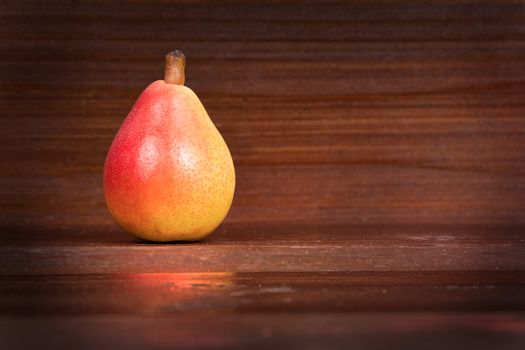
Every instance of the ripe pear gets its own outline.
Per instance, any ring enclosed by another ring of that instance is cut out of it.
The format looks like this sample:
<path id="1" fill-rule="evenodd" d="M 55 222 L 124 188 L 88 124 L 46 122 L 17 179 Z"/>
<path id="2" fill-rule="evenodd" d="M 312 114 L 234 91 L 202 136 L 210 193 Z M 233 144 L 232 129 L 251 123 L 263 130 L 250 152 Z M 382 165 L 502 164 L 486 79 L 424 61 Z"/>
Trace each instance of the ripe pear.
<path id="1" fill-rule="evenodd" d="M 165 78 L 152 83 L 143 91 L 114 138 L 106 158 L 103 177 L 105 199 L 110 212 L 117 223 L 127 231 L 141 239 L 159 242 L 174 241 L 192 241 L 201 239 L 217 228 L 229 211 L 233 198 L 235 186 L 235 172 L 232 157 L 224 140 L 210 118 L 196 94 L 184 84 L 185 57 L 179 50 L 166 55 Z"/>

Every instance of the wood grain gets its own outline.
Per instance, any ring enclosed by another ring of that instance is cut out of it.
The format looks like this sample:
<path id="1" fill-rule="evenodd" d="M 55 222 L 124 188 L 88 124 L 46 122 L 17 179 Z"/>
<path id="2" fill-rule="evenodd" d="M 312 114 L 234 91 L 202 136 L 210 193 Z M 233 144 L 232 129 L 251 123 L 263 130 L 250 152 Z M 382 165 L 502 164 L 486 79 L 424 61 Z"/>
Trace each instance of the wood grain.
<path id="1" fill-rule="evenodd" d="M 525 311 L 525 273 L 502 271 L 496 273 L 476 272 L 428 272 L 389 272 L 373 273 L 365 272 L 277 273 L 231 273 L 227 272 L 205 273 L 148 273 L 59 275 L 50 279 L 48 275 L 32 276 L 12 276 L 0 280 L 0 305 L 5 315 L 37 315 L 142 314 L 166 315 L 191 312 L 209 312 L 268 313 L 272 312 L 289 313 L 325 313 L 419 311 Z"/>
<path id="2" fill-rule="evenodd" d="M 517 283 L 520 278 L 520 271 L 525 270 L 525 242 L 523 238 L 523 229 L 515 226 L 506 227 L 466 226 L 462 227 L 417 225 L 396 227 L 386 226 L 311 225 L 281 224 L 272 226 L 265 223 L 252 224 L 225 224 L 214 234 L 203 242 L 167 245 L 141 242 L 119 232 L 113 232 L 103 228 L 87 228 L 82 231 L 67 229 L 60 231 L 34 233 L 33 229 L 23 233 L 15 232 L 0 250 L 0 275 L 39 275 L 169 272 L 287 272 L 362 271 L 376 272 L 395 271 L 484 271 L 488 273 L 507 270 L 516 272 L 514 278 Z"/>
<path id="3" fill-rule="evenodd" d="M 475 348 L 480 349 L 520 349 L 523 345 L 523 320 L 511 314 L 501 313 L 491 314 L 467 313 L 463 314 L 421 313 L 386 314 L 378 313 L 350 314 L 325 313 L 321 314 L 246 314 L 195 313 L 182 314 L 178 317 L 165 317 L 153 315 L 127 316 L 118 315 L 38 317 L 18 317 L 14 319 L 0 320 L 0 334 L 5 345 L 12 348 L 27 348 L 34 344 L 31 338 L 27 336 L 27 329 L 31 330 L 32 337 L 39 339 L 39 346 L 45 348 L 72 347 L 80 349 L 102 348 L 110 344 L 118 344 L 130 349 L 164 349 L 176 347 L 182 349 L 204 349 L 219 348 L 236 349 L 299 348 L 298 344 L 307 349 L 344 349 L 348 348 L 377 350 L 386 348 L 403 349 L 425 349 L 437 350 L 445 346 L 451 349 Z"/>
<path id="4" fill-rule="evenodd" d="M 0 1 L 0 349 L 44 348 L 165 348 L 438 349 L 521 349 L 525 347 L 524 307 L 525 251 L 525 1 L 442 1 L 260 2 L 51 0 L 43 1 Z M 199 96 L 230 147 L 235 162 L 238 183 L 233 206 L 224 224 L 207 240 L 193 244 L 155 245 L 134 240 L 115 225 L 105 208 L 100 175 L 110 142 L 142 89 L 163 76 L 163 56 L 176 47 L 187 55 L 187 83 Z"/>
<path id="5" fill-rule="evenodd" d="M 237 168 L 239 184 L 230 221 L 254 220 L 368 222 L 523 223 L 525 162 L 524 43 L 525 4 L 518 2 L 453 3 L 431 2 L 424 5 L 401 1 L 370 4 L 363 2 L 332 4 L 222 4 L 139 2 L 123 5 L 118 2 L 51 2 L 47 7 L 31 1 L 4 3 L 1 13 L 0 87 L 2 138 L 2 223 L 62 226 L 74 221 L 83 223 L 88 215 L 92 222 L 111 225 L 101 197 L 100 172 L 110 141 L 141 90 L 162 75 L 162 55 L 176 46 L 188 55 L 188 85 L 198 93 L 231 148 Z M 13 207 L 15 213 L 4 214 Z"/>

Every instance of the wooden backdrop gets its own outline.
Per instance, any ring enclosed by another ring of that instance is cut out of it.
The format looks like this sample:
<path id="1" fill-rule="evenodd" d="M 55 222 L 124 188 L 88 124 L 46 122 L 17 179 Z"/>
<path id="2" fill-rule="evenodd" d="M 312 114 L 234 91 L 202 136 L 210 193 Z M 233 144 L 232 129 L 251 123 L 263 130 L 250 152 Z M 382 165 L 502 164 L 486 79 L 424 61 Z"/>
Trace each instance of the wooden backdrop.
<path id="1" fill-rule="evenodd" d="M 323 4 L 312 2 L 118 1 L 0 1 L 0 348 L 228 348 L 282 348 L 525 349 L 525 1 L 346 1 Z M 104 205 L 101 174 L 106 152 L 118 128 L 142 90 L 152 81 L 163 78 L 163 56 L 175 47 L 187 55 L 187 85 L 197 93 L 230 147 L 236 167 L 238 184 L 232 208 L 224 224 L 205 241 L 191 244 L 145 244 L 126 235 L 115 225 Z"/>
<path id="2" fill-rule="evenodd" d="M 187 55 L 187 85 L 197 93 L 230 147 L 236 165 L 238 182 L 234 203 L 226 222 L 328 223 L 333 224 L 464 224 L 525 223 L 525 3 L 512 1 L 462 2 L 359 1 L 332 4 L 254 3 L 245 4 L 149 1 L 27 1 L 2 3 L 0 10 L 1 225 L 5 227 L 66 227 L 90 225 L 114 225 L 105 207 L 101 186 L 101 169 L 112 138 L 139 94 L 149 83 L 163 77 L 163 55 L 177 47 Z"/>

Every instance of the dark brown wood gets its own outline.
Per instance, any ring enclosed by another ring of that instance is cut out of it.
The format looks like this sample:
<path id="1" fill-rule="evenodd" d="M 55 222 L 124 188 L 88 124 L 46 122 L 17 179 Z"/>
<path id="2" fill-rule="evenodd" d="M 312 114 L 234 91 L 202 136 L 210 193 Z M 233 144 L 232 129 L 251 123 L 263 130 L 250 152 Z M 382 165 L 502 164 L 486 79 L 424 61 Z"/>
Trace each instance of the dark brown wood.
<path id="1" fill-rule="evenodd" d="M 216 233 L 202 242 L 177 244 L 160 244 L 141 242 L 124 234 L 103 229 L 83 231 L 41 232 L 36 234 L 31 231 L 13 234 L 13 239 L 0 248 L 0 273 L 5 275 L 130 273 L 141 272 L 304 272 L 342 271 L 474 271 L 525 270 L 525 242 L 523 238 L 523 227 L 502 227 L 467 226 L 461 227 L 417 225 L 402 227 L 380 226 L 340 226 L 318 225 L 303 226 L 280 224 L 236 225 L 224 224 Z"/>
<path id="2" fill-rule="evenodd" d="M 198 93 L 228 143 L 236 163 L 239 184 L 229 221 L 312 220 L 329 222 L 524 223 L 525 199 L 525 126 L 523 97 L 525 74 L 525 28 L 522 2 L 495 2 L 479 4 L 434 2 L 424 5 L 411 2 L 295 5 L 291 4 L 180 4 L 169 6 L 162 2 L 137 2 L 124 6 L 114 3 L 68 3 L 58 1 L 43 8 L 38 2 L 4 4 L 0 15 L 2 20 L 0 59 L 1 178 L 4 221 L 49 226 L 86 222 L 111 224 L 101 193 L 100 171 L 111 139 L 142 89 L 154 80 L 163 78 L 163 56 L 175 47 L 186 52 L 188 85 Z"/>
<path id="3" fill-rule="evenodd" d="M 317 312 L 334 313 L 385 311 L 525 311 L 525 272 L 500 271 L 492 272 L 481 271 L 441 272 L 424 271 L 420 272 L 329 272 L 283 273 L 269 272 L 243 273 L 221 272 L 189 273 L 147 273 L 59 275 L 11 276 L 0 279 L 0 306 L 4 313 L 9 315 L 80 314 L 170 314 L 182 312 L 194 312 L 211 311 L 248 313 L 261 312 L 313 313 Z"/>
<path id="4" fill-rule="evenodd" d="M 32 348 L 36 342 L 39 347 L 52 349 L 64 347 L 80 349 L 102 348 L 110 344 L 117 344 L 130 349 L 141 349 L 145 348 L 162 349 L 174 348 L 183 349 L 219 348 L 236 349 L 298 348 L 321 349 L 386 349 L 441 349 L 445 346 L 451 349 L 521 349 L 525 340 L 523 334 L 524 320 L 511 314 L 501 313 L 482 314 L 476 313 L 457 313 L 453 314 L 435 313 L 346 313 L 282 314 L 270 313 L 238 314 L 209 312 L 176 314 L 175 318 L 149 314 L 128 316 L 116 315 L 95 315 L 44 317 L 20 317 L 0 320 L 0 336 L 8 348 Z"/>
<path id="5" fill-rule="evenodd" d="M 0 2 L 0 348 L 282 348 L 525 349 L 525 231 L 525 1 L 406 1 L 266 2 L 73 1 L 30 1 Z M 101 185 L 102 163 L 113 136 L 141 91 L 152 81 L 163 78 L 164 56 L 175 48 L 187 55 L 186 82 L 199 96 L 230 147 L 235 162 L 238 182 L 233 206 L 222 227 L 201 243 L 160 245 L 141 242 L 125 234 L 114 223 L 106 210 Z"/>

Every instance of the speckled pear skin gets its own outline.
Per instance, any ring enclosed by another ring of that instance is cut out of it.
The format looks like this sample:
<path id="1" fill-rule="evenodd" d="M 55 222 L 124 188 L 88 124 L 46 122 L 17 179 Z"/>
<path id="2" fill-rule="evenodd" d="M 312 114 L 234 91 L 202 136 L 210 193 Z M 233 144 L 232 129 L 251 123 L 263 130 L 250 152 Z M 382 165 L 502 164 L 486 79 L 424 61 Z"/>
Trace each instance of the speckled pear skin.
<path id="1" fill-rule="evenodd" d="M 136 102 L 114 139 L 106 158 L 103 177 L 105 198 L 108 208 L 116 222 L 127 231 L 141 239 L 160 242 L 175 241 L 192 241 L 201 239 L 212 232 L 223 220 L 229 211 L 233 198 L 235 186 L 235 173 L 232 158 L 227 145 L 194 92 L 184 85 L 168 84 L 159 79 L 146 88 Z"/>

